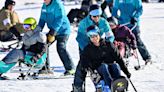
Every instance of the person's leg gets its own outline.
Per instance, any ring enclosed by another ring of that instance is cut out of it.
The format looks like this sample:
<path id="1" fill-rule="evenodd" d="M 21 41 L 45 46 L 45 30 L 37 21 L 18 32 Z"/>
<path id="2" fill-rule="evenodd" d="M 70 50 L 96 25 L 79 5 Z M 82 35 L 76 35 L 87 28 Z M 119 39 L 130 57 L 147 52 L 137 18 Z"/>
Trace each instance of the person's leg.
<path id="1" fill-rule="evenodd" d="M 24 54 L 22 50 L 17 49 L 13 49 L 12 51 L 7 54 L 8 55 L 1 60 L 7 64 L 19 62 L 17 61 L 21 59 L 22 61 L 24 58 Z"/>
<path id="2" fill-rule="evenodd" d="M 115 64 L 110 65 L 110 69 L 111 73 L 113 79 L 117 79 L 121 76 L 121 72 L 119 71 L 121 71 L 120 67 L 117 63 L 113 63 Z"/>
<path id="3" fill-rule="evenodd" d="M 11 32 L 7 31 L 0 30 L 0 41 L 4 41 L 2 42 L 13 40 L 14 38 L 13 39 L 14 36 Z"/>
<path id="4" fill-rule="evenodd" d="M 105 84 L 109 86 L 110 88 L 111 86 L 111 84 L 112 80 L 113 80 L 111 75 L 108 69 L 108 65 L 106 64 L 101 64 L 100 68 L 99 66 L 97 70 L 100 75 L 101 76 L 102 76 L 105 82 Z"/>
<path id="5" fill-rule="evenodd" d="M 70 56 L 66 49 L 66 45 L 69 37 L 68 35 L 61 35 L 59 36 L 60 35 L 56 36 L 57 44 L 57 51 L 61 60 L 62 61 L 64 66 L 67 72 L 68 71 L 74 69 L 74 65 Z"/>
<path id="6" fill-rule="evenodd" d="M 82 69 L 80 62 L 79 62 L 76 68 L 76 69 L 74 80 L 74 84 L 73 85 L 74 89 L 73 87 L 74 91 L 72 92 L 82 92 L 83 89 L 86 89 L 82 87 L 85 87 L 83 86 L 85 82 L 85 78 L 87 73 L 88 72 L 84 70 L 86 69 Z M 78 89 L 78 91 L 75 90 Z"/>
<path id="7" fill-rule="evenodd" d="M 144 61 L 145 60 L 146 62 L 146 60 L 151 59 L 151 57 L 146 47 L 140 37 L 140 31 L 138 26 L 131 32 L 133 32 L 136 38 L 137 46 L 140 53 Z"/>
<path id="8" fill-rule="evenodd" d="M 22 50 L 15 49 L 13 50 L 6 55 L 7 56 L 3 58 L 1 62 L 0 60 L 0 75 L 2 75 L 2 74 L 7 72 L 9 70 L 20 60 L 24 59 L 24 54 Z"/>

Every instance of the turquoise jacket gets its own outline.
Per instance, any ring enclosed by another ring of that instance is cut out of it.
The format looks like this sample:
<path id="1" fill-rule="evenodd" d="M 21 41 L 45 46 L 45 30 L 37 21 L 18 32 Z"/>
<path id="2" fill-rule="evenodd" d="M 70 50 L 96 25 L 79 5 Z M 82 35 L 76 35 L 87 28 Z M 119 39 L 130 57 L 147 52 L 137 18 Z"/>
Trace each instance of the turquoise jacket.
<path id="1" fill-rule="evenodd" d="M 114 3 L 112 12 L 112 16 L 116 17 L 117 19 L 118 17 L 119 23 L 120 24 L 124 24 L 130 22 L 131 18 L 136 18 L 138 21 L 138 27 L 140 24 L 140 17 L 142 14 L 143 10 L 142 5 L 142 1 L 140 0 L 114 0 Z M 120 11 L 120 15 L 116 14 L 119 12 L 117 11 Z"/>
<path id="2" fill-rule="evenodd" d="M 87 46 L 89 42 L 89 39 L 86 34 L 86 30 L 89 26 L 93 25 L 97 25 L 99 27 L 100 31 L 100 36 L 102 36 L 105 32 L 105 37 L 107 41 L 109 41 L 113 42 L 114 41 L 114 37 L 113 32 L 112 32 L 110 27 L 108 23 L 105 18 L 100 17 L 100 19 L 98 23 L 98 25 L 94 23 L 91 19 L 89 15 L 88 16 L 84 18 L 84 19 L 80 21 L 78 29 L 78 31 L 76 39 L 81 50 L 83 50 L 85 46 Z"/>
<path id="3" fill-rule="evenodd" d="M 41 14 L 40 19 L 38 25 L 39 26 L 43 29 L 43 28 L 45 24 L 46 22 L 48 27 L 48 28 L 55 31 L 56 34 L 59 35 L 64 34 L 69 35 L 70 33 L 70 23 L 65 12 L 64 6 L 61 2 L 60 0 L 52 0 L 52 2 L 48 5 L 47 6 L 44 2 L 41 10 Z"/>

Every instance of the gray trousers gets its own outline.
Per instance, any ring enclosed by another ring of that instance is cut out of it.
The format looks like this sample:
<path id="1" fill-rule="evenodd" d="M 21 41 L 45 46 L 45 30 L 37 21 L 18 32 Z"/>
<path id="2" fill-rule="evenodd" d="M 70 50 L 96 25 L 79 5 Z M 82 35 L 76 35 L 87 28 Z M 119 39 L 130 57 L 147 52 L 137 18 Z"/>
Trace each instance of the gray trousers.
<path id="1" fill-rule="evenodd" d="M 9 52 L 5 58 L 3 58 L 3 60 L 1 61 L 3 61 L 7 64 L 9 64 L 18 62 L 18 60 L 23 60 L 25 55 L 24 54 L 22 50 L 18 49 L 13 49 L 13 50 Z"/>

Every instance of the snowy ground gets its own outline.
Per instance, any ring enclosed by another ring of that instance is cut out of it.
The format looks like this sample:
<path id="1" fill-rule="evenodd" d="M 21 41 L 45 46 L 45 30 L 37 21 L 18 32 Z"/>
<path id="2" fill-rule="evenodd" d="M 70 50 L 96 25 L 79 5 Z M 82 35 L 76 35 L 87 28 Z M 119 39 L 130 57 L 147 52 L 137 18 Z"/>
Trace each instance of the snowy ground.
<path id="1" fill-rule="evenodd" d="M 136 88 L 138 92 L 164 92 L 164 79 L 163 75 L 164 71 L 163 65 L 164 65 L 163 59 L 164 61 L 164 45 L 162 39 L 164 39 L 164 27 L 162 26 L 164 23 L 164 5 L 159 3 L 152 3 L 148 4 L 143 4 L 143 7 L 144 11 L 142 16 L 141 27 L 142 33 L 141 31 L 141 36 L 144 42 L 148 49 L 151 54 L 154 61 L 152 65 L 146 67 L 142 70 L 136 71 L 133 69 L 133 65 L 131 63 L 129 69 L 132 74 L 132 75 L 131 79 Z M 20 81 L 11 80 L 5 81 L 0 81 L 0 92 L 45 92 L 43 91 L 50 92 L 70 92 L 72 88 L 72 85 L 73 79 L 56 79 L 52 80 L 40 80 L 30 81 L 32 80 Z M 17 5 L 15 8 L 19 16 L 21 21 L 22 21 L 27 17 L 31 16 L 37 19 L 38 21 L 40 13 L 40 9 L 42 2 L 42 0 L 36 0 L 38 1 L 31 0 L 25 1 L 27 0 L 15 0 L 17 1 Z M 78 48 L 77 43 L 75 39 L 77 33 L 73 31 L 68 42 L 67 47 L 70 54 L 75 64 L 75 66 L 78 62 L 79 57 L 78 54 Z M 58 67 L 62 66 L 62 64 L 56 52 L 56 46 L 55 42 L 50 48 L 50 56 L 51 66 L 55 66 Z M 86 92 L 94 92 L 94 88 L 89 78 L 87 78 L 86 85 Z M 67 14 L 71 8 L 80 7 L 79 5 L 74 6 L 70 5 L 68 5 L 64 7 L 68 10 L 66 10 Z M 35 3 L 28 5 L 24 5 L 24 2 L 35 2 Z M 129 85 L 129 92 L 134 92 L 134 91 L 131 85 Z M 0 5 L 1 6 L 3 6 L 4 0 L 1 0 Z M 5 55 L 1 53 L 0 56 L 0 60 Z M 144 63 L 140 57 L 140 63 L 142 64 Z M 15 76 L 14 75 L 9 73 L 6 75 L 12 75 L 11 77 Z M 131 60 L 135 62 L 132 62 L 137 64 L 138 63 L 134 60 Z M 46 31 L 49 29 L 45 28 L 44 30 Z M 64 71 L 63 68 L 62 71 Z"/>

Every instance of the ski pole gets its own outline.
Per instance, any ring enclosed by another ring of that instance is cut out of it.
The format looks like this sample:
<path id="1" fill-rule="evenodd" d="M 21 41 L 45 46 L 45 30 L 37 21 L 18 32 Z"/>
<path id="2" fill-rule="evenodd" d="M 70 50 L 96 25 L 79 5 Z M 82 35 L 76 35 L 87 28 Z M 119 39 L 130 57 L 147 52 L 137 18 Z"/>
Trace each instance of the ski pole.
<path id="1" fill-rule="evenodd" d="M 138 91 L 136 89 L 130 78 L 128 78 L 132 86 L 135 91 L 136 92 Z"/>

